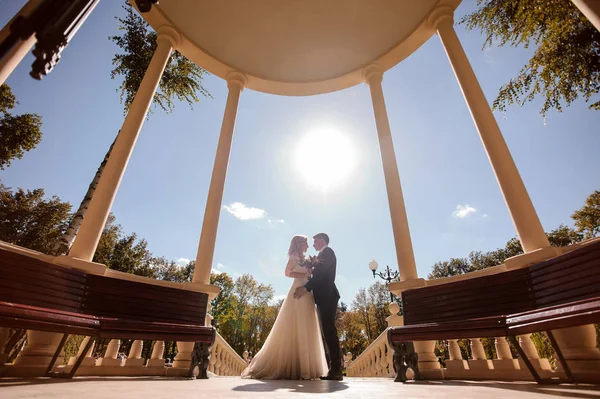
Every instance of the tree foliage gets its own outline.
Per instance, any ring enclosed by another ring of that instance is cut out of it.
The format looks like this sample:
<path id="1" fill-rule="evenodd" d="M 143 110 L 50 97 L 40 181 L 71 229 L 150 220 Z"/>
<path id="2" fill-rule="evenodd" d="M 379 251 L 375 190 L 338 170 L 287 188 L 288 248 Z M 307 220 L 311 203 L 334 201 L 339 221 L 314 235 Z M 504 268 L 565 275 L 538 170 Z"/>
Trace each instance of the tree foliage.
<path id="1" fill-rule="evenodd" d="M 514 46 L 535 47 L 533 55 L 514 78 L 501 87 L 498 95 L 493 104 L 493 109 L 505 111 L 507 106 L 515 104 L 522 105 L 541 95 L 544 99 L 541 112 L 544 117 L 551 108 L 562 112 L 563 105 L 567 106 L 582 96 L 588 103 L 600 90 L 600 33 L 569 0 L 477 0 L 478 9 L 461 19 L 468 29 L 480 29 L 485 37 L 483 48 L 497 44 L 501 46 L 508 45 Z M 600 110 L 600 100 L 589 105 L 591 109 Z"/>
<path id="2" fill-rule="evenodd" d="M 349 310 L 343 302 L 338 309 L 338 317 L 336 323 L 340 337 L 340 342 L 344 353 L 352 352 L 354 359 L 358 356 L 388 327 L 386 318 L 390 315 L 388 308 L 390 302 L 388 286 L 381 282 L 376 282 L 366 289 L 361 288 L 356 295 Z"/>
<path id="3" fill-rule="evenodd" d="M 473 251 L 465 258 L 451 258 L 450 260 L 437 262 L 433 265 L 430 273 L 427 279 L 434 279 L 453 276 L 484 269 L 502 264 L 507 259 L 522 254 L 523 250 L 520 242 L 517 237 L 512 237 L 506 244 L 504 248 L 499 248 L 490 252 Z M 583 235 L 569 227 L 561 224 L 558 228 L 546 233 L 551 245 L 558 247 L 567 246 L 579 242 L 584 238 Z"/>
<path id="4" fill-rule="evenodd" d="M 47 199 L 43 189 L 28 190 L 18 189 L 13 191 L 0 183 L 0 240 L 48 254 L 50 253 L 54 245 L 66 228 L 71 206 L 68 202 L 63 202 L 56 196 Z"/>
<path id="5" fill-rule="evenodd" d="M 2 84 L 0 89 L 0 169 L 4 169 L 9 166 L 12 159 L 21 159 L 26 152 L 34 148 L 40 143 L 42 137 L 41 126 L 42 124 L 40 115 L 25 113 L 27 114 L 14 115 L 9 112 L 19 103 L 8 85 Z"/>
<path id="6" fill-rule="evenodd" d="M 575 225 L 579 233 L 583 234 L 585 238 L 592 238 L 597 236 L 600 232 L 600 190 L 596 190 L 589 196 L 587 198 L 583 207 L 573 213 L 571 217 L 575 220 Z"/>
<path id="7" fill-rule="evenodd" d="M 133 100 L 157 46 L 157 33 L 149 29 L 146 21 L 137 14 L 127 1 L 124 7 L 126 14 L 124 18 L 116 17 L 120 23 L 122 34 L 109 37 L 123 52 L 114 55 L 112 62 L 115 67 L 111 73 L 111 78 L 115 79 L 118 75 L 125 77 L 119 88 L 121 93 L 121 100 L 124 104 L 126 113 Z M 202 85 L 203 79 L 207 73 L 204 69 L 189 60 L 177 51 L 174 51 L 164 71 L 163 75 L 153 99 L 153 104 L 158 106 L 168 113 L 175 108 L 175 100 L 184 101 L 191 105 L 200 101 L 198 96 L 211 97 L 210 93 Z"/>

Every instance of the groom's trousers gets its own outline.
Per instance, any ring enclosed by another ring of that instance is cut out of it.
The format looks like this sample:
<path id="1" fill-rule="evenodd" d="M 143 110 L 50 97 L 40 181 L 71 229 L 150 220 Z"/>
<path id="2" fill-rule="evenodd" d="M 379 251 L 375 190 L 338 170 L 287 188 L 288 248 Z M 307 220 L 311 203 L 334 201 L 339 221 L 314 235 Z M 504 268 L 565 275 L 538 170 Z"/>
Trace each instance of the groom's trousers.
<path id="1" fill-rule="evenodd" d="M 317 305 L 317 310 L 321 324 L 322 333 L 328 350 L 331 364 L 330 365 L 331 370 L 336 371 L 341 371 L 342 367 L 341 363 L 340 348 L 338 334 L 335 324 L 338 300 L 329 303 Z"/>

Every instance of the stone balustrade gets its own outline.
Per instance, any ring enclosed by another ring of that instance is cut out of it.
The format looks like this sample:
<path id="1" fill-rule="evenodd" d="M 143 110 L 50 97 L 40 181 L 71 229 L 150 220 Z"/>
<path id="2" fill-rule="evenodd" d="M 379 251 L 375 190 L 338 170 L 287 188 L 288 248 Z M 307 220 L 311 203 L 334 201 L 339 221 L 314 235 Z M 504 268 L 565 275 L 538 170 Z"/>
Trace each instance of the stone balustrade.
<path id="1" fill-rule="evenodd" d="M 108 343 L 102 357 L 97 358 L 93 357 L 94 345 L 89 349 L 80 367 L 77 372 L 77 376 L 182 376 L 186 374 L 189 366 L 189 362 L 179 362 L 179 364 L 173 364 L 164 359 L 165 341 L 152 341 L 152 351 L 144 351 L 144 346 L 149 341 L 134 340 L 131 344 L 129 351 L 124 357 L 119 351 L 122 341 L 117 339 L 112 339 Z M 215 342 L 211 349 L 209 371 L 215 375 L 224 376 L 239 376 L 246 366 L 246 361 L 236 353 L 221 335 L 217 333 Z M 34 365 L 23 366 L 17 362 L 9 364 L 0 364 L 0 376 L 31 376 Z M 55 371 L 67 372 L 75 363 L 77 357 L 71 357 L 66 364 L 56 366 Z M 79 355 L 86 345 L 90 337 L 85 337 L 79 347 Z M 7 329 L 4 329 L 1 337 L 4 342 Z M 151 353 L 148 359 L 143 356 L 143 352 Z M 38 366 L 34 371 L 38 371 Z"/>
<path id="2" fill-rule="evenodd" d="M 472 358 L 464 359 L 457 339 L 443 342 L 448 345 L 448 359 L 442 359 L 446 367 L 435 370 L 420 370 L 426 379 L 520 380 L 525 382 L 534 380 L 522 360 L 513 358 L 509 343 L 505 336 L 493 338 L 497 355 L 495 359 L 488 359 L 480 338 L 470 339 L 469 344 Z M 347 377 L 395 377 L 392 357 L 393 353 L 387 342 L 387 329 L 366 348 L 364 352 L 346 366 Z M 520 345 L 543 378 L 564 378 L 564 373 L 559 369 L 553 369 L 549 360 L 540 357 L 531 339 L 531 333 L 519 337 Z M 402 316 L 397 315 L 399 308 L 397 304 L 390 304 L 390 310 L 391 316 L 387 318 L 389 327 L 402 325 Z"/>
<path id="3" fill-rule="evenodd" d="M 224 376 L 240 376 L 243 370 L 246 368 L 247 364 L 245 360 L 236 353 L 220 334 L 217 333 L 215 343 L 212 348 L 209 365 L 209 371 L 217 375 Z"/>
<path id="4" fill-rule="evenodd" d="M 381 335 L 366 348 L 364 352 L 360 355 L 346 367 L 347 376 L 352 377 L 392 377 L 394 374 L 392 355 L 392 351 L 387 342 L 387 329 Z"/>

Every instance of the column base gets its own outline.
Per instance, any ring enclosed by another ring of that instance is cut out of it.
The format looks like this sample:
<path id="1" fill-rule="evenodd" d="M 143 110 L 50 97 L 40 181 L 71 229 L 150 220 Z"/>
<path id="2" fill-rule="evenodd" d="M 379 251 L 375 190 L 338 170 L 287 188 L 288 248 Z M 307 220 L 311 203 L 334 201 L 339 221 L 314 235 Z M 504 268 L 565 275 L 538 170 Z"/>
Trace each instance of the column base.
<path id="1" fill-rule="evenodd" d="M 562 249 L 555 247 L 546 247 L 527 253 L 519 255 L 506 259 L 504 263 L 507 270 L 512 270 L 524 268 L 536 263 L 538 263 L 557 256 L 563 253 Z"/>
<path id="2" fill-rule="evenodd" d="M 18 356 L 15 361 L 14 367 L 22 367 L 39 366 L 43 368 L 49 365 L 60 342 L 64 334 L 39 331 L 27 331 L 28 343 Z M 61 365 L 64 360 L 64 352 L 61 352 L 60 356 L 57 358 L 56 365 Z"/>
<path id="3" fill-rule="evenodd" d="M 194 343 L 192 342 L 177 342 L 178 353 L 174 359 L 173 364 L 173 368 L 189 368 L 191 361 L 192 354 Z"/>

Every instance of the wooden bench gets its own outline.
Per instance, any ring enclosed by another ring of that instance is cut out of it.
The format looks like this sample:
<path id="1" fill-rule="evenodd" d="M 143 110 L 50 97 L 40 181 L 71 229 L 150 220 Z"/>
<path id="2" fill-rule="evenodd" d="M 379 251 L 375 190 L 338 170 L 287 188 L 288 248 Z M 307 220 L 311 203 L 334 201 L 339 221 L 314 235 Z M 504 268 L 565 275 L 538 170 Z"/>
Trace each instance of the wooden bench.
<path id="1" fill-rule="evenodd" d="M 204 325 L 207 310 L 208 294 L 143 283 L 93 275 L 59 266 L 28 256 L 0 249 L 0 326 L 28 330 L 38 330 L 64 334 L 46 373 L 50 376 L 73 377 L 89 349 L 98 338 L 119 339 L 140 339 L 191 342 L 195 343 L 188 376 L 191 377 L 196 366 L 201 370 L 197 378 L 207 378 L 208 357 L 210 348 L 214 342 L 216 332 L 213 327 Z M 54 365 L 67 339 L 70 334 L 85 335 L 91 338 L 69 373 L 51 373 Z"/>
<path id="2" fill-rule="evenodd" d="M 409 290 L 402 293 L 402 300 L 405 326 L 388 329 L 388 341 L 394 352 L 394 362 L 402 362 L 406 352 L 405 342 L 414 341 L 508 336 L 537 382 L 561 382 L 541 379 L 517 341 L 516 335 L 540 331 L 546 331 L 567 376 L 567 381 L 573 381 L 572 375 L 550 330 L 586 324 L 600 321 L 600 242 L 523 269 L 435 286 Z M 398 375 L 396 381 L 404 381 L 406 377 Z M 396 355 L 396 347 L 400 353 Z"/>
<path id="3" fill-rule="evenodd" d="M 83 303 L 83 309 L 85 313 L 98 317 L 100 321 L 100 331 L 96 338 L 175 341 L 195 343 L 192 355 L 192 363 L 188 374 L 190 378 L 195 367 L 199 366 L 200 372 L 197 378 L 208 378 L 207 372 L 210 349 L 215 340 L 216 330 L 211 326 L 205 326 L 205 321 L 208 303 L 208 294 L 131 281 L 122 280 L 103 276 L 88 275 L 86 292 Z"/>
<path id="4" fill-rule="evenodd" d="M 551 330 L 600 322 L 600 241 L 560 256 L 529 267 L 530 279 L 535 300 L 535 306 L 530 310 L 514 314 L 509 314 L 506 320 L 508 336 L 537 382 L 552 382 L 541 378 L 517 342 L 516 335 L 545 331 L 562 365 L 569 382 L 575 380 Z"/>
<path id="5" fill-rule="evenodd" d="M 94 336 L 100 331 L 100 322 L 96 317 L 85 314 L 82 309 L 83 300 L 86 290 L 87 275 L 83 272 L 65 268 L 42 261 L 35 258 L 0 249 L 0 272 L 2 276 L 0 280 L 0 326 L 21 329 L 23 334 L 26 330 L 38 330 L 66 334 L 74 334 Z M 47 371 L 48 376 L 65 342 L 61 344 L 60 349 L 55 352 L 53 360 Z M 84 355 L 78 358 L 69 377 L 73 375 L 83 359 Z"/>
<path id="6" fill-rule="evenodd" d="M 517 270 L 478 278 L 476 283 L 472 280 L 465 280 L 441 285 L 409 290 L 402 293 L 404 326 L 389 328 L 388 339 L 390 345 L 394 350 L 394 361 L 397 371 L 403 369 L 401 364 L 407 355 L 403 353 L 407 348 L 403 343 L 410 341 L 437 340 L 506 336 L 506 324 L 504 315 L 529 310 L 534 303 L 527 270 Z M 395 381 L 405 381 L 406 377 L 399 372 Z"/>

